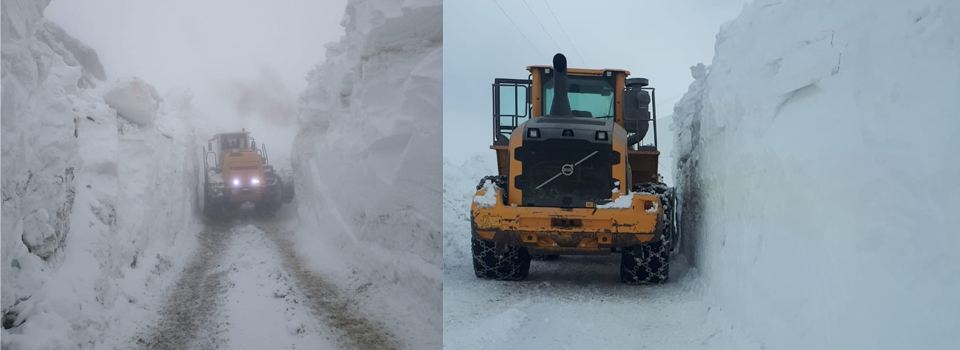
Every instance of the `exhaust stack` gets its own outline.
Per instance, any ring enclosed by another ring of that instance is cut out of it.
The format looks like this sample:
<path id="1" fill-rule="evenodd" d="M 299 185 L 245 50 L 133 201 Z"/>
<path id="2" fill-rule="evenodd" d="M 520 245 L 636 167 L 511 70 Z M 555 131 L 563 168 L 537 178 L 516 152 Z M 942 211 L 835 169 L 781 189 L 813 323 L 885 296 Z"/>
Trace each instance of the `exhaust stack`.
<path id="1" fill-rule="evenodd" d="M 567 62 L 565 56 L 558 52 L 553 59 L 553 67 L 555 71 L 554 82 L 554 95 L 551 107 L 550 114 L 552 116 L 572 116 L 568 95 L 567 70 Z"/>

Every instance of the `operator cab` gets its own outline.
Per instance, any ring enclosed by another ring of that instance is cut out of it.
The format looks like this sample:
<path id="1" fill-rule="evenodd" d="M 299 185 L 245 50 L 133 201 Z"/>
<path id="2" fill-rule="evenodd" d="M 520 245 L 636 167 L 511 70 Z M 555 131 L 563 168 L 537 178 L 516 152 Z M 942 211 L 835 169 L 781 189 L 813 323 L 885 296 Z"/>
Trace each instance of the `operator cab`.
<path id="1" fill-rule="evenodd" d="M 249 140 L 248 133 L 234 133 L 230 134 L 220 134 L 221 150 L 234 149 L 245 149 L 249 148 Z"/>
<path id="2" fill-rule="evenodd" d="M 646 78 L 628 78 L 630 71 L 615 69 L 588 69 L 568 68 L 567 81 L 570 116 L 585 121 L 581 122 L 611 120 L 627 132 L 628 161 L 634 182 L 659 182 L 658 159 L 660 154 L 657 140 L 655 90 Z M 549 114 L 553 102 L 556 76 L 555 69 L 547 64 L 526 67 L 530 73 L 527 79 L 495 79 L 493 86 L 493 143 L 491 147 L 497 154 L 499 175 L 507 176 L 510 161 L 509 146 L 515 130 L 532 118 L 538 118 Z"/>

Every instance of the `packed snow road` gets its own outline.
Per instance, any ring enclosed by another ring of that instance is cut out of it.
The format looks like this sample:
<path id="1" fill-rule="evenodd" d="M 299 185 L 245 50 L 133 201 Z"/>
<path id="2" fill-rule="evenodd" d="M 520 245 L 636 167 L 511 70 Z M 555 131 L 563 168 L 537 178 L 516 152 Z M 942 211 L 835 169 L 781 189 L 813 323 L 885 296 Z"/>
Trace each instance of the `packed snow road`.
<path id="1" fill-rule="evenodd" d="M 592 348 L 615 349 L 761 349 L 760 345 L 748 340 L 736 326 L 731 324 L 706 296 L 695 270 L 680 266 L 683 262 L 677 261 L 669 283 L 656 286 L 636 286 L 620 284 L 618 276 L 619 255 L 605 256 L 563 256 L 554 261 L 532 261 L 529 278 L 518 282 L 494 281 L 477 279 L 469 263 L 444 270 L 444 349 L 494 349 L 517 348 L 579 349 Z M 674 256 L 675 260 L 682 260 L 682 256 Z"/>
<path id="2" fill-rule="evenodd" d="M 764 345 L 750 338 L 717 306 L 695 268 L 689 268 L 683 255 L 673 255 L 669 282 L 661 285 L 638 286 L 621 284 L 619 280 L 619 255 L 593 256 L 563 256 L 553 261 L 532 261 L 528 278 L 522 281 L 481 280 L 474 276 L 470 246 L 470 206 L 478 180 L 495 169 L 488 157 L 476 156 L 458 166 L 446 159 L 444 163 L 444 211 L 443 344 L 445 349 L 585 349 L 762 349 Z"/>
<path id="3" fill-rule="evenodd" d="M 209 349 L 218 348 L 241 349 L 367 348 L 388 349 L 396 348 L 394 337 L 380 322 L 364 318 L 356 309 L 354 302 L 333 284 L 305 267 L 280 219 L 251 219 L 242 214 L 228 222 L 208 221 L 199 238 L 200 246 L 167 295 L 167 299 L 159 312 L 159 320 L 136 336 L 130 348 L 153 349 Z"/>

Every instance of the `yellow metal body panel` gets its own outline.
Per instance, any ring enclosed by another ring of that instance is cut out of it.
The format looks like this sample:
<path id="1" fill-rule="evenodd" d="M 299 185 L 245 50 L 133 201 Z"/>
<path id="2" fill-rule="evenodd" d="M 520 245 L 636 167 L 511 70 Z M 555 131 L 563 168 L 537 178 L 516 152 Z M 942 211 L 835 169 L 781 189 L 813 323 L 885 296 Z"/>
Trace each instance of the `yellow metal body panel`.
<path id="1" fill-rule="evenodd" d="M 226 194 L 231 202 L 259 201 L 262 193 L 262 186 L 265 180 L 262 161 L 259 155 L 251 149 L 239 149 L 238 152 L 231 152 L 225 151 L 222 155 L 222 167 Z M 240 186 L 236 186 L 232 183 L 235 179 L 240 181 Z M 256 184 L 251 183 L 253 179 L 258 179 L 260 183 Z"/>
<path id="2" fill-rule="evenodd" d="M 489 207 L 479 207 L 474 203 L 471 210 L 473 234 L 478 238 L 504 244 L 524 246 L 534 252 L 556 254 L 584 254 L 609 252 L 611 248 L 626 247 L 661 240 L 662 205 L 657 195 L 635 193 L 631 207 L 622 209 L 534 207 L 521 206 L 523 192 L 512 185 L 517 176 L 522 175 L 522 163 L 513 157 L 514 151 L 523 145 L 525 123 L 514 130 L 508 144 L 490 146 L 497 152 L 498 174 L 507 177 L 508 189 L 497 189 L 497 198 L 502 198 L 503 191 L 507 191 L 507 204 L 499 202 Z M 630 192 L 634 182 L 657 182 L 657 163 L 658 151 L 637 151 L 629 149 L 627 142 L 628 134 L 624 128 L 622 94 L 629 71 L 616 69 L 588 69 L 568 68 L 568 74 L 572 76 L 602 76 L 608 73 L 614 74 L 616 81 L 615 124 L 612 137 L 613 150 L 620 153 L 620 162 L 612 167 L 612 176 L 620 182 L 619 193 L 612 194 L 614 200 Z M 543 69 L 552 69 L 552 66 L 528 66 L 531 76 L 530 97 L 532 118 L 543 116 L 542 85 Z M 645 202 L 655 202 L 657 210 L 647 212 L 644 208 Z M 481 197 L 486 192 L 481 189 L 476 194 Z"/>
<path id="3" fill-rule="evenodd" d="M 513 156 L 515 150 L 522 146 L 523 142 L 523 133 L 526 132 L 524 123 L 514 131 L 515 137 L 511 137 L 509 144 L 509 149 L 508 153 L 509 157 L 509 168 L 508 183 L 513 183 L 513 179 L 522 174 L 523 170 L 522 163 Z M 515 205 L 521 205 L 522 191 L 511 185 L 508 193 L 509 203 Z"/>
<path id="4" fill-rule="evenodd" d="M 542 251 L 551 251 L 558 254 L 571 253 L 575 254 L 581 251 L 599 250 L 636 245 L 660 239 L 661 229 L 662 206 L 657 195 L 635 193 L 631 207 L 623 209 L 528 207 L 502 204 L 499 200 L 494 206 L 482 207 L 473 202 L 471 210 L 473 232 L 479 238 L 500 243 L 525 246 Z M 653 202 L 656 208 L 650 212 L 644 211 L 644 202 Z M 481 196 L 485 195 L 485 190 L 481 189 L 475 194 Z M 503 189 L 497 189 L 497 198 L 501 198 Z"/>

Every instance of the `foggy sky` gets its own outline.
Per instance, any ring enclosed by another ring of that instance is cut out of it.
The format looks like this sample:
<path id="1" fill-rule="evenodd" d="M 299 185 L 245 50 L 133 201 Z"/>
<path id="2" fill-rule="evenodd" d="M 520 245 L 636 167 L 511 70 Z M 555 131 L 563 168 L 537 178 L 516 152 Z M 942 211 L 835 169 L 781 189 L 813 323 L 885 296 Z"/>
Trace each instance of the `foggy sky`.
<path id="1" fill-rule="evenodd" d="M 166 0 L 160 1 L 93 0 L 53 0 L 46 10 L 45 17 L 61 26 L 69 33 L 97 51 L 108 76 L 106 82 L 98 82 L 98 88 L 112 85 L 119 77 L 140 76 L 162 94 L 172 87 L 189 88 L 194 92 L 193 103 L 204 115 L 224 127 L 217 132 L 233 131 L 245 126 L 260 141 L 270 145 L 271 159 L 289 156 L 297 121 L 288 114 L 293 112 L 300 93 L 306 86 L 305 78 L 309 70 L 324 60 L 324 44 L 338 41 L 344 30 L 339 24 L 344 12 L 345 0 L 209 1 Z"/>
<path id="2" fill-rule="evenodd" d="M 550 0 L 550 9 L 543 0 L 484 0 L 480 1 L 446 1 L 444 5 L 444 35 L 447 40 L 444 50 L 444 154 L 457 164 L 473 154 L 480 153 L 493 158 L 493 152 L 486 149 L 491 143 L 491 88 L 494 78 L 527 78 L 527 65 L 551 64 L 551 58 L 557 51 L 566 54 L 570 68 L 616 68 L 630 70 L 633 77 L 646 77 L 657 90 L 658 113 L 661 118 L 672 114 L 672 106 L 692 81 L 689 67 L 699 62 L 709 64 L 713 57 L 715 37 L 722 23 L 733 19 L 747 0 L 601 0 L 588 2 L 573 0 Z M 659 125 L 662 134 L 667 131 L 666 125 Z M 509 19 L 497 6 L 499 2 Z M 515 28 L 510 19 L 521 29 Z M 521 34 L 521 30 L 533 46 Z"/>

